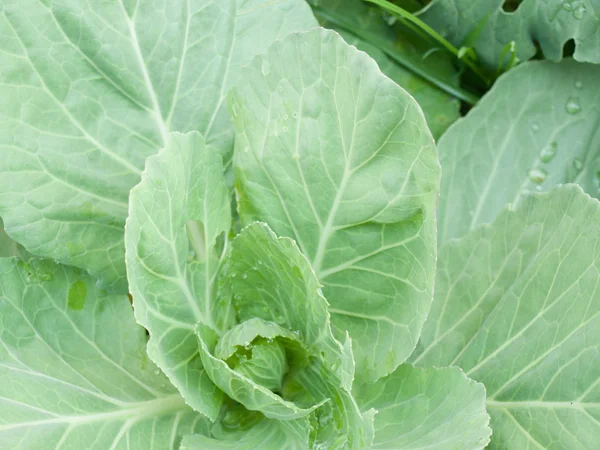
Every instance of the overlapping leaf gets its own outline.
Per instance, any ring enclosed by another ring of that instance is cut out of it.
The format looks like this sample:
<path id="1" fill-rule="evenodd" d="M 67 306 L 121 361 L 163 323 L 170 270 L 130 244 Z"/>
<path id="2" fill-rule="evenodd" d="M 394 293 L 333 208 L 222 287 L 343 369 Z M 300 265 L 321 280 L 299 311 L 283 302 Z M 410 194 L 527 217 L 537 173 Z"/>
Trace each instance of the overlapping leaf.
<path id="1" fill-rule="evenodd" d="M 95 281 L 78 270 L 39 260 L 20 261 L 15 258 L 1 258 L 0 264 L 0 447 L 10 449 L 32 450 L 51 448 L 67 450 L 145 449 L 154 448 L 176 450 L 183 435 L 207 431 L 207 420 L 186 406 L 183 399 L 145 354 L 146 337 L 144 330 L 135 323 L 129 300 L 126 296 L 108 295 L 95 287 Z"/>
<path id="2" fill-rule="evenodd" d="M 450 56 L 442 52 L 435 52 L 430 43 L 409 29 L 398 26 L 394 28 L 385 22 L 377 10 L 361 0 L 320 0 L 311 3 L 317 17 L 323 26 L 336 30 L 349 43 L 364 51 L 376 61 L 383 73 L 389 77 L 413 96 L 422 108 L 433 136 L 437 139 L 459 116 L 459 101 L 450 92 L 460 97 L 458 86 L 458 77 Z M 430 57 L 425 56 L 429 51 Z"/>
<path id="3" fill-rule="evenodd" d="M 460 240 L 451 241 L 440 250 L 435 298 L 431 312 L 424 327 L 420 343 L 411 360 L 420 366 L 459 365 L 471 378 L 484 383 L 487 391 L 487 407 L 492 419 L 493 434 L 491 447 L 501 449 L 544 448 L 595 449 L 600 431 L 600 364 L 600 236 L 597 229 L 600 219 L 600 204 L 572 184 L 526 198 L 516 211 L 504 210 L 492 224 L 476 229 Z"/>
<path id="4" fill-rule="evenodd" d="M 482 223 L 492 222 L 506 204 L 516 205 L 531 191 L 546 190 L 560 184 L 570 182 L 580 184 L 586 192 L 595 197 L 600 196 L 600 67 L 567 59 L 561 63 L 541 62 L 525 63 L 501 77 L 493 88 L 467 116 L 456 123 L 438 142 L 443 174 L 439 210 L 438 242 L 462 236 Z"/>
<path id="5" fill-rule="evenodd" d="M 302 0 L 253 0 L 99 1 L 55 0 L 51 2 L 32 0 L 1 0 L 0 5 L 0 98 L 0 151 L 12 158 L 0 158 L 0 211 L 10 236 L 34 253 L 86 269 L 110 288 L 126 293 L 125 267 L 123 261 L 123 233 L 129 190 L 139 181 L 145 158 L 157 152 L 165 143 L 169 131 L 199 130 L 217 147 L 227 162 L 231 156 L 233 130 L 224 102 L 228 89 L 242 76 L 241 68 L 278 38 L 290 32 L 309 29 L 317 24 L 308 7 Z"/>
<path id="6" fill-rule="evenodd" d="M 583 62 L 600 63 L 600 29 L 598 18 L 600 4 L 599 0 L 558 0 L 554 1 L 522 0 L 515 11 L 507 12 L 501 8 L 505 0 L 435 0 L 419 13 L 419 17 L 429 24 L 457 47 L 463 46 L 468 36 L 475 29 L 481 29 L 473 47 L 481 61 L 493 70 L 497 68 L 506 45 L 514 40 L 517 56 L 522 60 L 528 60 L 536 54 L 536 42 L 546 58 L 555 61 L 562 59 L 563 47 L 568 40 L 574 40 L 575 46 L 574 59 Z"/>
<path id="7" fill-rule="evenodd" d="M 247 71 L 246 80 L 232 91 L 230 106 L 236 126 L 235 177 L 242 221 L 265 220 L 280 235 L 294 238 L 324 285 L 324 294 L 331 306 L 332 324 L 338 337 L 343 340 L 347 330 L 353 338 L 357 377 L 372 381 L 391 372 L 409 355 L 415 344 L 431 300 L 435 255 L 435 228 L 434 213 L 439 175 L 436 151 L 421 110 L 408 94 L 380 72 L 374 61 L 344 42 L 337 34 L 322 29 L 289 36 L 275 43 L 265 56 L 256 58 Z"/>
<path id="8" fill-rule="evenodd" d="M 482 449 L 488 444 L 491 431 L 489 427 L 489 417 L 485 411 L 485 390 L 483 385 L 472 381 L 457 367 L 420 369 L 404 363 L 395 372 L 371 385 L 358 385 L 354 392 L 362 409 L 373 408 L 379 411 L 375 418 L 375 440 L 372 449 L 436 449 L 440 450 L 453 449 L 461 450 Z"/>

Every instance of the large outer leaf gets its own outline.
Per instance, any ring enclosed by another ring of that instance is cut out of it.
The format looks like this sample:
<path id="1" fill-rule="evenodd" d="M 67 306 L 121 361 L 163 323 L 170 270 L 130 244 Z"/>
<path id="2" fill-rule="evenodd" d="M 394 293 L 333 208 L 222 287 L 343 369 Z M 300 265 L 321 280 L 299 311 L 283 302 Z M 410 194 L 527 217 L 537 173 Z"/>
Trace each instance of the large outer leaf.
<path id="1" fill-rule="evenodd" d="M 438 240 L 442 242 L 465 234 L 480 224 L 491 222 L 507 203 L 517 204 L 530 190 L 545 190 L 558 184 L 572 182 L 580 184 L 590 195 L 598 197 L 600 193 L 600 67 L 589 64 L 581 64 L 569 59 L 560 63 L 542 62 L 525 63 L 501 77 L 493 88 L 469 114 L 452 126 L 439 142 L 439 151 L 443 172 L 439 216 Z"/>
<path id="2" fill-rule="evenodd" d="M 365 380 L 374 380 L 391 372 L 409 355 L 416 342 L 431 300 L 435 255 L 435 227 L 434 208 L 437 194 L 439 171 L 435 148 L 420 108 L 409 95 L 381 73 L 374 61 L 347 44 L 335 33 L 323 29 L 302 34 L 290 35 L 272 46 L 265 57 L 257 57 L 247 71 L 245 81 L 233 90 L 230 101 L 237 128 L 235 166 L 241 218 L 246 222 L 259 218 L 266 221 L 280 235 L 293 237 L 309 260 L 324 286 L 324 293 L 329 302 L 334 330 L 342 340 L 347 329 L 354 341 L 358 376 Z"/>
<path id="3" fill-rule="evenodd" d="M 485 389 L 483 385 L 472 381 L 457 367 L 419 369 L 406 364 L 399 367 L 395 372 L 371 385 L 360 385 L 356 387 L 354 393 L 362 409 L 373 408 L 379 411 L 375 418 L 375 441 L 372 449 L 404 449 L 461 450 L 482 449 L 487 445 L 492 431 L 488 426 L 490 418 L 485 411 Z"/>
<path id="4" fill-rule="evenodd" d="M 308 448 L 309 434 L 309 425 L 308 420 L 302 419 L 291 421 L 281 421 L 264 419 L 249 430 L 238 436 L 227 439 L 216 440 L 199 434 L 192 436 L 186 436 L 183 440 L 179 450 L 290 450 L 302 450 Z"/>
<path id="5" fill-rule="evenodd" d="M 0 259 L 0 446 L 4 449 L 35 450 L 56 449 L 69 450 L 146 449 L 153 448 L 176 450 L 182 435 L 206 431 L 206 420 L 186 406 L 182 398 L 147 357 L 145 351 L 145 331 L 135 323 L 127 296 L 110 296 L 96 288 L 92 279 L 79 271 L 44 261 L 32 260 L 27 263 L 12 259 Z"/>
<path id="6" fill-rule="evenodd" d="M 132 190 L 130 198 L 130 212 L 126 228 L 126 254 L 128 274 L 137 319 L 150 333 L 148 353 L 192 406 L 212 419 L 216 418 L 222 402 L 222 395 L 206 374 L 199 355 L 194 327 L 199 321 L 218 330 L 231 319 L 231 311 L 217 303 L 214 281 L 220 264 L 220 255 L 216 246 L 217 237 L 228 233 L 231 223 L 229 197 L 220 156 L 213 147 L 206 145 L 200 133 L 181 134 L 172 133 L 166 148 L 153 157 L 148 158 L 141 183 Z"/>
<path id="7" fill-rule="evenodd" d="M 600 0 L 523 0 L 515 12 L 506 12 L 502 10 L 503 0 L 435 0 L 420 13 L 421 18 L 458 47 L 464 45 L 469 34 L 485 22 L 474 45 L 475 51 L 484 64 L 495 70 L 500 60 L 503 48 L 513 40 L 516 44 L 516 54 L 522 60 L 528 60 L 536 54 L 535 42 L 538 42 L 545 57 L 554 61 L 560 61 L 564 45 L 570 38 L 575 41 L 575 59 L 584 62 L 600 63 L 600 28 L 598 17 L 600 6 Z"/>
<path id="8" fill-rule="evenodd" d="M 341 34 L 347 42 L 366 52 L 376 61 L 383 73 L 389 77 L 415 97 L 426 117 L 429 128 L 435 138 L 441 136 L 448 126 L 460 117 L 459 109 L 460 103 L 456 98 L 440 89 L 426 80 L 433 80 L 449 91 L 453 91 L 457 88 L 458 76 L 451 57 L 446 52 L 434 52 L 428 58 L 423 58 L 424 54 L 431 50 L 431 45 L 419 36 L 399 26 L 395 28 L 384 22 L 379 10 L 361 0 L 318 0 L 313 8 L 318 19 L 324 26 L 335 30 Z"/>
<path id="9" fill-rule="evenodd" d="M 280 37 L 290 32 L 309 29 L 317 24 L 303 0 L 112 0 L 106 1 L 52 0 L 0 0 L 0 98 L 0 151 L 12 157 L 0 159 L 0 211 L 10 236 L 34 253 L 84 268 L 101 279 L 101 283 L 126 293 L 125 267 L 123 261 L 123 226 L 126 216 L 129 190 L 138 182 L 146 158 L 162 147 L 169 131 L 201 130 L 210 142 L 218 146 L 226 160 L 231 154 L 233 131 L 224 103 L 228 89 L 240 78 L 242 66 Z"/>
<path id="10" fill-rule="evenodd" d="M 435 299 L 415 354 L 411 359 L 420 366 L 458 365 L 472 378 L 485 384 L 487 392 L 487 406 L 492 419 L 492 448 L 505 449 L 544 448 L 585 449 L 597 448 L 597 438 L 600 434 L 600 248 L 600 204 L 582 192 L 578 186 L 568 185 L 547 193 L 527 197 L 516 211 L 504 210 L 492 225 L 479 228 L 460 240 L 452 241 L 440 250 Z"/>

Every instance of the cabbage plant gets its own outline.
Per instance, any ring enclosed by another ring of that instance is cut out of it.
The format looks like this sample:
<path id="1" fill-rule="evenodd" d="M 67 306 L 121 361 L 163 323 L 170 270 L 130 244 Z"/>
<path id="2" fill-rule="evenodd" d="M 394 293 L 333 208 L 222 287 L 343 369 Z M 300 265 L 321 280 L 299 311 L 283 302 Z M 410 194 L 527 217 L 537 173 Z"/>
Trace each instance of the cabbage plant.
<path id="1" fill-rule="evenodd" d="M 0 217 L 0 448 L 25 450 L 386 449 L 593 449 L 599 436 L 600 257 L 597 149 L 597 73 L 592 30 L 578 41 L 573 57 L 560 62 L 524 62 L 494 80 L 489 71 L 520 15 L 526 17 L 534 37 L 550 59 L 557 59 L 556 42 L 592 27 L 580 3 L 560 8 L 584 25 L 554 29 L 532 13 L 532 2 L 525 0 L 510 21 L 495 8 L 461 15 L 451 33 L 442 12 L 465 6 L 458 0 L 436 0 L 419 13 L 417 0 L 396 5 L 376 0 L 388 13 L 360 1 L 246 0 L 87 0 L 0 0 Z M 446 34 L 448 46 L 475 39 L 460 57 L 465 67 L 495 84 L 481 99 L 457 82 L 456 60 L 435 50 L 415 27 Z M 478 104 L 459 120 L 459 100 Z M 533 56 L 524 43 L 512 62 Z M 464 38 L 467 25 L 477 31 Z"/>

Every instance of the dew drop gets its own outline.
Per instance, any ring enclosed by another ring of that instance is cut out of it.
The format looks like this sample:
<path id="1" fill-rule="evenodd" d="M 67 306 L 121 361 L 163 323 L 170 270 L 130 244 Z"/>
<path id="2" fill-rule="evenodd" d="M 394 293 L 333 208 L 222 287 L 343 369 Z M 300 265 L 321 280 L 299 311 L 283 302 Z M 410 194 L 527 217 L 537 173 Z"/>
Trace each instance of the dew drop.
<path id="1" fill-rule="evenodd" d="M 160 373 L 160 370 L 158 369 L 157 368 L 154 372 L 154 373 L 157 377 Z"/>
<path id="2" fill-rule="evenodd" d="M 270 65 L 268 61 L 264 60 L 263 60 L 261 69 L 264 76 L 267 76 L 270 72 Z"/>
<path id="3" fill-rule="evenodd" d="M 295 161 L 299 161 L 300 159 L 300 155 L 297 153 L 292 156 Z"/>
<path id="4" fill-rule="evenodd" d="M 288 120 L 289 118 L 287 114 L 286 114 L 283 116 L 284 120 Z"/>
<path id="5" fill-rule="evenodd" d="M 160 388 L 163 389 L 167 386 L 166 385 L 165 383 L 161 383 Z"/>
<path id="6" fill-rule="evenodd" d="M 338 368 L 338 364 L 335 362 L 330 365 L 330 369 L 335 372 Z"/>
<path id="7" fill-rule="evenodd" d="M 564 2 L 563 5 L 563 9 L 567 11 L 572 11 L 573 9 L 573 5 L 569 2 Z"/>
<path id="8" fill-rule="evenodd" d="M 232 272 L 230 275 L 231 278 L 235 278 L 237 275 L 237 273 L 236 272 Z"/>
<path id="9" fill-rule="evenodd" d="M 242 279 L 246 279 L 247 278 L 247 274 L 245 272 L 242 276 Z"/>
<path id="10" fill-rule="evenodd" d="M 582 89 L 583 85 L 583 83 L 579 80 L 575 82 L 574 85 L 576 89 Z"/>
<path id="11" fill-rule="evenodd" d="M 195 251 L 193 249 L 189 249 L 187 257 L 188 262 L 192 261 L 195 257 Z"/>
<path id="12" fill-rule="evenodd" d="M 568 114 L 574 115 L 579 113 L 581 110 L 580 99 L 577 97 L 573 97 L 573 96 L 568 99 L 566 106 L 565 107 L 565 108 Z"/>
<path id="13" fill-rule="evenodd" d="M 584 17 L 586 10 L 585 6 L 583 5 L 579 5 L 573 12 L 573 17 L 578 20 L 580 20 Z"/>
<path id="14" fill-rule="evenodd" d="M 234 295 L 234 300 L 238 301 L 241 300 L 241 296 L 239 294 L 235 294 L 237 295 Z"/>
<path id="15" fill-rule="evenodd" d="M 288 132 L 288 127 L 283 127 L 283 132 Z"/>
<path id="16" fill-rule="evenodd" d="M 234 117 L 237 117 L 238 113 L 238 105 L 236 103 L 232 103 L 232 113 Z"/>
<path id="17" fill-rule="evenodd" d="M 573 167 L 578 171 L 582 170 L 583 168 L 583 163 L 579 158 L 575 158 L 573 161 Z"/>
<path id="18" fill-rule="evenodd" d="M 544 182 L 547 176 L 547 172 L 545 170 L 538 168 L 534 168 L 529 171 L 529 177 L 531 181 L 540 184 Z"/>
<path id="19" fill-rule="evenodd" d="M 264 263 L 260 260 L 257 261 L 258 265 L 262 265 Z"/>
<path id="20" fill-rule="evenodd" d="M 539 156 L 541 161 L 544 163 L 548 163 L 552 161 L 556 154 L 557 148 L 557 146 L 556 142 L 552 142 L 551 144 L 547 146 L 542 149 Z"/>
<path id="21" fill-rule="evenodd" d="M 298 116 L 299 115 L 295 112 L 292 114 L 293 118 L 297 118 Z"/>
<path id="22" fill-rule="evenodd" d="M 536 133 L 540 131 L 540 125 L 537 123 L 533 123 L 531 126 L 531 130 Z"/>
<path id="23" fill-rule="evenodd" d="M 278 88 L 279 92 L 283 92 L 283 86 L 280 85 Z"/>

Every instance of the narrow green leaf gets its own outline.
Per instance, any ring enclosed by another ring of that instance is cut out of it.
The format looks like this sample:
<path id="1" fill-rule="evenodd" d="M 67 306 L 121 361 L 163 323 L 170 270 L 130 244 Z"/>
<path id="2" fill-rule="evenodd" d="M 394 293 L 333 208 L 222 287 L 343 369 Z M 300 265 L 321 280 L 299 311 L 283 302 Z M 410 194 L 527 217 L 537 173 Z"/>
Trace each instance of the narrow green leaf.
<path id="1" fill-rule="evenodd" d="M 490 419 L 485 410 L 485 389 L 482 384 L 474 382 L 456 367 L 419 369 L 404 363 L 395 372 L 373 384 L 356 386 L 354 392 L 361 409 L 373 408 L 379 411 L 375 417 L 375 441 L 372 449 L 428 449 L 437 450 L 458 449 L 463 450 L 482 449 L 489 443 L 492 430 L 488 427 Z"/>
<path id="2" fill-rule="evenodd" d="M 217 301 L 214 281 L 219 269 L 231 223 L 229 196 L 220 155 L 197 133 L 180 134 L 172 133 L 165 148 L 158 155 L 148 158 L 141 183 L 132 190 L 130 198 L 130 213 L 126 228 L 126 239 L 128 276 L 137 320 L 151 333 L 147 351 L 151 358 L 166 374 L 192 407 L 214 420 L 217 416 L 224 396 L 204 371 L 194 330 L 196 323 L 200 322 L 219 331 L 233 320 L 233 312 Z"/>
<path id="3" fill-rule="evenodd" d="M 546 448 L 595 449 L 600 431 L 600 345 L 600 235 L 597 230 L 600 219 L 600 203 L 586 195 L 579 186 L 567 185 L 547 193 L 530 196 L 515 211 L 504 210 L 492 224 L 478 228 L 459 240 L 450 241 L 440 250 L 435 299 L 416 351 L 411 360 L 420 366 L 458 365 L 473 379 L 484 383 L 487 391 L 487 407 L 492 419 L 493 434 L 491 448 L 500 449 Z"/>
<path id="4" fill-rule="evenodd" d="M 506 204 L 518 205 L 530 192 L 546 190 L 563 183 L 578 183 L 593 197 L 600 198 L 600 112 L 597 107 L 600 97 L 600 67 L 567 59 L 560 63 L 542 62 L 524 63 L 502 76 L 476 107 L 464 118 L 455 123 L 439 141 L 439 150 L 443 173 L 439 207 L 438 241 L 443 242 L 456 237 L 461 237 L 481 224 L 492 222 Z"/>
<path id="5" fill-rule="evenodd" d="M 95 281 L 79 270 L 40 260 L 21 261 L 1 258 L 0 266 L 0 447 L 8 449 L 33 450 L 95 450 L 120 449 L 145 450 L 152 448 L 176 450 L 183 435 L 207 432 L 208 422 L 186 405 L 183 399 L 145 354 L 146 338 L 144 329 L 136 324 L 128 297 L 109 295 L 95 287 Z M 71 293 L 74 286 L 85 295 L 85 302 L 78 308 L 71 308 Z"/>
<path id="6" fill-rule="evenodd" d="M 317 23 L 303 0 L 184 0 L 154 1 L 1 0 L 0 5 L 0 88 L 2 127 L 0 151 L 12 158 L 0 158 L 0 212 L 10 236 L 33 253 L 83 268 L 99 278 L 106 287 L 126 293 L 123 235 L 129 191 L 139 181 L 145 158 L 164 146 L 169 131 L 199 130 L 220 151 L 226 162 L 231 158 L 234 132 L 224 101 L 228 91 L 243 75 L 242 67 L 286 33 L 311 29 Z"/>
<path id="7" fill-rule="evenodd" d="M 357 377 L 373 381 L 391 372 L 408 357 L 415 345 L 431 300 L 435 257 L 435 208 L 439 177 L 439 169 L 435 147 L 420 108 L 408 94 L 380 72 L 375 62 L 330 31 L 315 30 L 304 34 L 291 35 L 275 43 L 265 56 L 258 57 L 247 70 L 245 81 L 232 91 L 230 106 L 237 128 L 235 160 L 236 185 L 241 219 L 247 223 L 256 219 L 267 220 L 277 234 L 294 238 L 323 284 L 335 334 L 342 341 L 348 332 L 353 339 Z"/>

